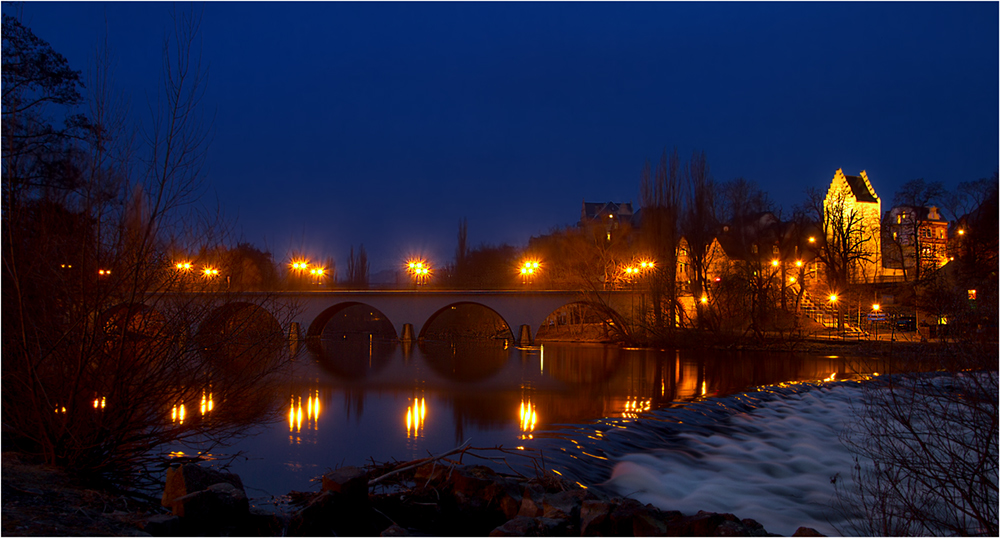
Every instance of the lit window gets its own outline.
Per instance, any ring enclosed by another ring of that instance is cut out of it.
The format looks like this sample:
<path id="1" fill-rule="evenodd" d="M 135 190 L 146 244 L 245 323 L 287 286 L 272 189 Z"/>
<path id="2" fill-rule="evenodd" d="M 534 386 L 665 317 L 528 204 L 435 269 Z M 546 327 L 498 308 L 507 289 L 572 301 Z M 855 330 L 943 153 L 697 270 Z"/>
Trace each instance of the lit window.
<path id="1" fill-rule="evenodd" d="M 971 300 L 976 300 L 976 298 L 977 290 L 973 289 L 969 289 L 971 290 L 968 290 L 968 299 Z"/>
<path id="2" fill-rule="evenodd" d="M 752 244 L 751 248 L 751 252 L 754 254 L 757 254 L 758 252 L 758 248 L 756 244 Z"/>
<path id="3" fill-rule="evenodd" d="M 772 248 L 772 252 L 773 254 L 777 254 L 779 253 L 779 249 L 777 245 L 773 245 Z"/>

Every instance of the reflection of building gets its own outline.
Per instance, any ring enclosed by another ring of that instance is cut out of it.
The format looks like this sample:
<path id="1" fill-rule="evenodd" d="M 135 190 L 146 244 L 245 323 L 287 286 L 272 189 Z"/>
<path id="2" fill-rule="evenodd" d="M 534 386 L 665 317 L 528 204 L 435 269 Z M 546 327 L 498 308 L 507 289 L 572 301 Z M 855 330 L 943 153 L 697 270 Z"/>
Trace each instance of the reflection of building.
<path id="1" fill-rule="evenodd" d="M 906 273 L 907 279 L 916 276 L 912 272 L 919 261 L 919 274 L 924 274 L 940 267 L 948 262 L 947 245 L 947 222 L 940 215 L 937 207 L 921 207 L 899 206 L 891 209 L 884 217 L 884 233 L 882 247 L 882 258 L 883 268 Z"/>

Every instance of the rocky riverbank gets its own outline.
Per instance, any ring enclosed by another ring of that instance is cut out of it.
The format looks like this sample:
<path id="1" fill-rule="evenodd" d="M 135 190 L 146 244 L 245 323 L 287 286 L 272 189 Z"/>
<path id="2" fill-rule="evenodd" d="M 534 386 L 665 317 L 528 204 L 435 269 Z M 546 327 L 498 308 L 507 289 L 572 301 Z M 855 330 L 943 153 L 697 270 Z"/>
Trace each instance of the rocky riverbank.
<path id="1" fill-rule="evenodd" d="M 54 469 L 24 464 L 13 454 L 3 454 L 3 534 L 13 536 L 69 535 L 158 536 L 334 536 L 774 536 L 752 519 L 742 519 L 732 514 L 701 512 L 690 514 L 663 510 L 626 498 L 614 497 L 596 489 L 570 483 L 549 472 L 530 478 L 500 474 L 489 467 L 459 464 L 437 458 L 365 468 L 345 467 L 324 475 L 320 492 L 290 492 L 286 510 L 262 510 L 251 507 L 239 476 L 188 464 L 169 469 L 161 502 L 162 508 L 75 486 L 66 475 Z M 802 526 L 795 536 L 818 536 L 814 530 Z"/>

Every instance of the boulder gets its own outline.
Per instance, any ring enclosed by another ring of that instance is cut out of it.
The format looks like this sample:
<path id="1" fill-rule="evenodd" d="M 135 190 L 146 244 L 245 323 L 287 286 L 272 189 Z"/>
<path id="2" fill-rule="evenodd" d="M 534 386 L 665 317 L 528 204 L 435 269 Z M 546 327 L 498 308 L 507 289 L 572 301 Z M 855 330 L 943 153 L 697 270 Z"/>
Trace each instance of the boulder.
<path id="1" fill-rule="evenodd" d="M 141 530 L 153 536 L 177 536 L 181 534 L 181 522 L 180 517 L 167 514 L 158 514 L 148 517 L 141 526 Z"/>
<path id="2" fill-rule="evenodd" d="M 409 532 L 404 528 L 394 523 L 380 533 L 380 537 L 389 537 L 406 536 L 410 536 Z"/>
<path id="3" fill-rule="evenodd" d="M 794 537 L 821 537 L 825 536 L 814 529 L 809 527 L 800 526 L 792 535 Z"/>
<path id="4" fill-rule="evenodd" d="M 585 489 L 578 489 L 546 494 L 542 500 L 543 517 L 558 519 L 564 519 L 574 525 L 579 519 L 581 506 L 584 500 L 594 500 L 592 495 Z"/>
<path id="5" fill-rule="evenodd" d="M 367 504 L 368 500 L 368 479 L 366 470 L 351 466 L 340 468 L 325 474 L 322 477 L 322 491 L 328 491 L 342 494 L 344 502 L 355 502 L 361 504 Z"/>
<path id="6" fill-rule="evenodd" d="M 545 488 L 539 484 L 528 481 L 523 490 L 521 497 L 521 501 L 517 515 L 532 518 L 542 516 L 544 510 L 542 502 L 546 492 Z"/>
<path id="7" fill-rule="evenodd" d="M 337 497 L 341 494 L 328 491 L 325 491 L 314 497 L 301 509 L 292 515 L 289 525 L 289 534 L 293 536 L 314 536 L 333 535 L 334 515 L 334 507 Z"/>
<path id="8" fill-rule="evenodd" d="M 538 536 L 538 524 L 534 517 L 521 516 L 519 515 L 509 520 L 489 533 L 490 537 L 518 536 Z"/>
<path id="9" fill-rule="evenodd" d="M 414 477 L 415 484 L 419 487 L 424 487 L 428 485 L 434 485 L 439 483 L 446 479 L 449 468 L 446 466 L 440 465 L 435 461 L 420 466 L 415 470 Z"/>
<path id="10" fill-rule="evenodd" d="M 197 492 L 205 490 L 212 485 L 226 482 L 242 492 L 245 498 L 245 491 L 241 480 L 238 475 L 201 467 L 196 464 L 185 464 L 167 469 L 164 491 L 161 500 L 162 505 L 173 510 L 174 515 L 183 516 L 183 503 L 177 503 L 178 499 L 185 498 Z"/>
<path id="11" fill-rule="evenodd" d="M 496 537 L 509 536 L 559 536 L 566 535 L 566 531 L 568 527 L 566 520 L 553 518 L 517 516 L 502 525 L 492 530 L 488 535 Z"/>
<path id="12" fill-rule="evenodd" d="M 203 527 L 203 528 L 242 527 L 246 525 L 249 514 L 249 501 L 244 491 L 226 482 L 209 485 L 203 490 L 175 499 L 173 507 L 174 514 L 186 520 L 185 525 L 192 528 Z"/>
<path id="13" fill-rule="evenodd" d="M 580 521 L 579 527 L 581 536 L 603 536 L 610 533 L 606 529 L 609 525 L 609 516 L 613 507 L 608 501 L 598 500 L 584 500 L 581 505 L 579 517 Z"/>

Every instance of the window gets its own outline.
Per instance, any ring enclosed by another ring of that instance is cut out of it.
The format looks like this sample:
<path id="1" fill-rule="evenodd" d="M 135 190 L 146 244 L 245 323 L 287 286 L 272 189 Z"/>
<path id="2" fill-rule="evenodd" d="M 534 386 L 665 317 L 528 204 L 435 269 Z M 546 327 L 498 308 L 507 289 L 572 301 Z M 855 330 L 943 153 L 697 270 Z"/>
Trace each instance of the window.
<path id="1" fill-rule="evenodd" d="M 976 300 L 977 290 L 973 289 L 969 289 L 967 293 L 968 293 L 968 299 L 971 300 Z"/>
<path id="2" fill-rule="evenodd" d="M 779 249 L 777 245 L 772 245 L 772 253 L 775 254 L 779 254 Z"/>
<path id="3" fill-rule="evenodd" d="M 757 254 L 758 252 L 758 248 L 756 244 L 752 244 L 751 247 L 751 251 L 753 254 Z"/>
<path id="4" fill-rule="evenodd" d="M 924 231 L 924 237 L 926 238 L 930 238 L 931 236 L 931 231 L 929 228 L 925 228 Z"/>

